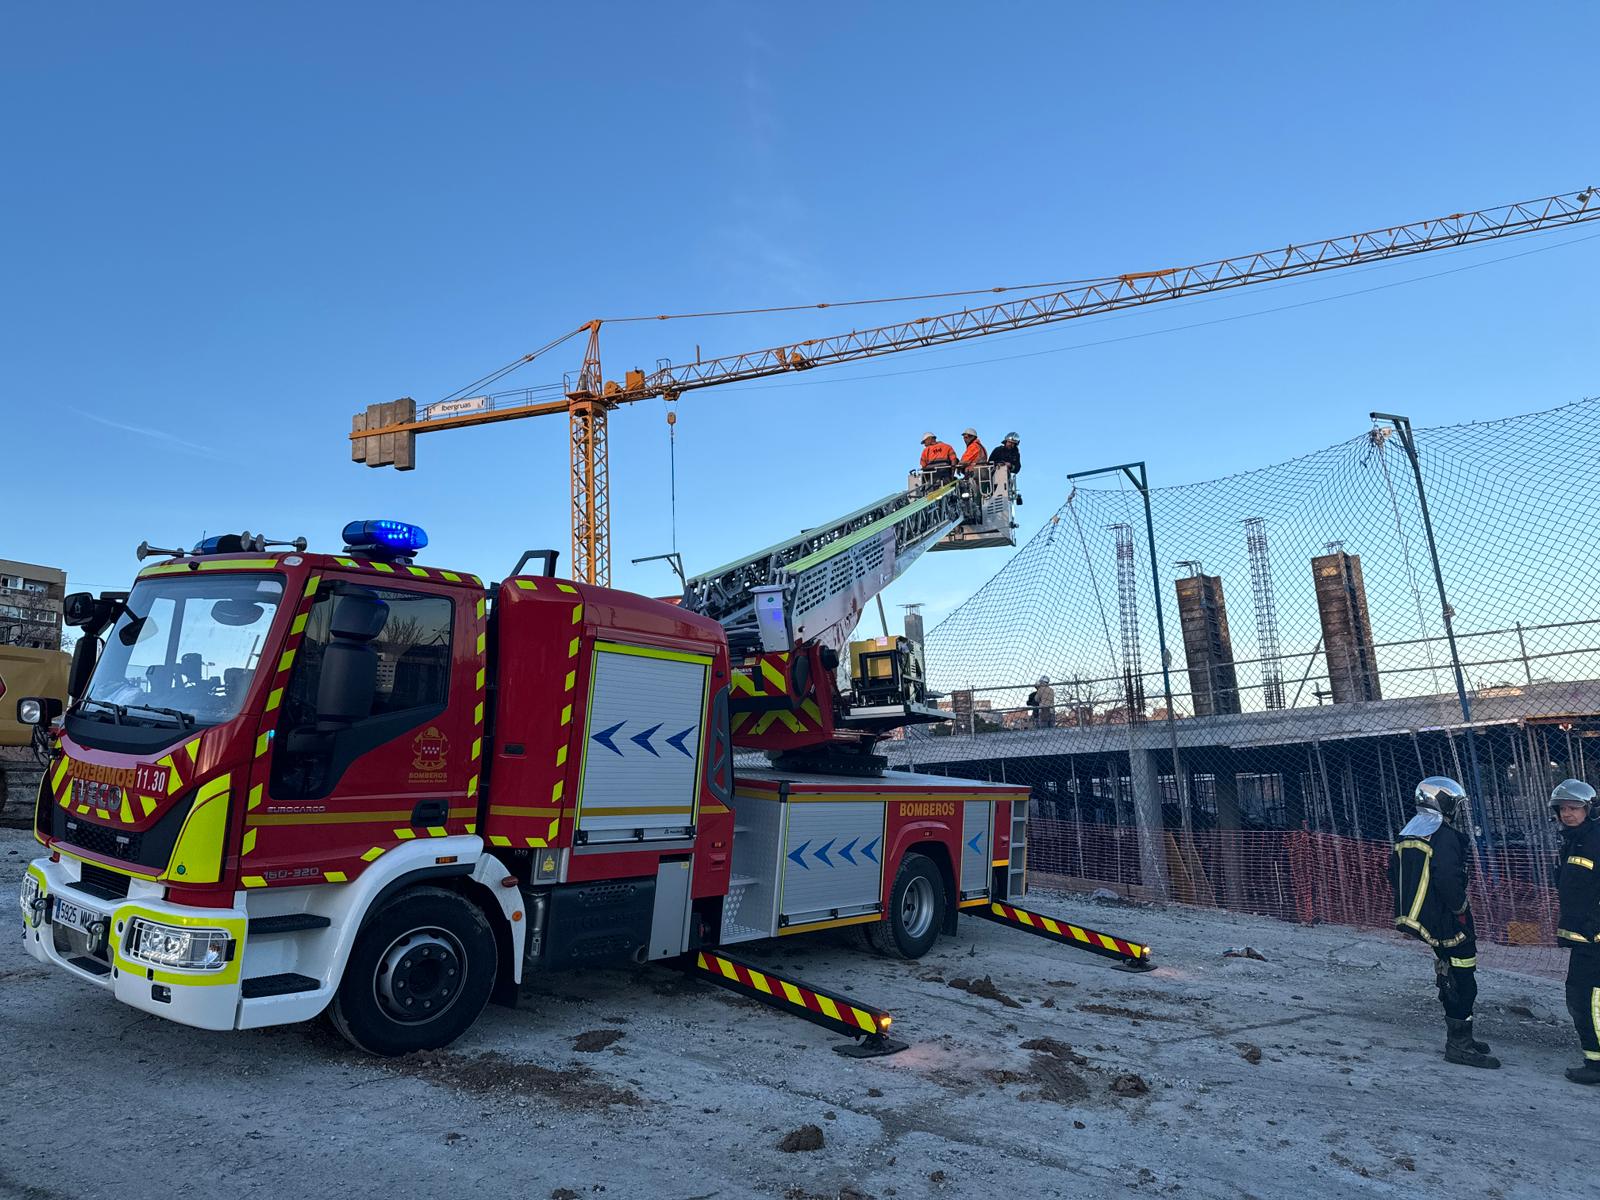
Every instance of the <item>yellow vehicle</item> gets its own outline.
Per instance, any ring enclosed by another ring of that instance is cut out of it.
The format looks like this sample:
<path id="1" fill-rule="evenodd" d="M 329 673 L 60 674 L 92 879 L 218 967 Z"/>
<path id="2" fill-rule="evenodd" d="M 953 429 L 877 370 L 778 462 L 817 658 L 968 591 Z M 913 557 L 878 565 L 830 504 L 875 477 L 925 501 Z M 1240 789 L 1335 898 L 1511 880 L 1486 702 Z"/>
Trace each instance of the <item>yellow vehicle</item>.
<path id="1" fill-rule="evenodd" d="M 60 650 L 65 573 L 59 569 L 0 558 L 0 746 L 27 746 L 33 737 L 33 728 L 17 722 L 16 701 L 23 697 L 51 697 L 65 702 L 69 656 Z"/>

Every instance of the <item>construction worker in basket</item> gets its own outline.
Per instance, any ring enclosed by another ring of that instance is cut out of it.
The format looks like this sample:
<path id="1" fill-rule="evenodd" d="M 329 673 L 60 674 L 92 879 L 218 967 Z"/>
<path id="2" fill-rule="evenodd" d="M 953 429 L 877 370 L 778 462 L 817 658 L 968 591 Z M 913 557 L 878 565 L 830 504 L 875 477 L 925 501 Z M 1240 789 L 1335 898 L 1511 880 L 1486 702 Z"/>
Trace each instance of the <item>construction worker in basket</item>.
<path id="1" fill-rule="evenodd" d="M 1586 1085 L 1600 1084 L 1600 812 L 1597 808 L 1595 789 L 1583 781 L 1568 778 L 1553 789 L 1550 804 L 1558 825 L 1560 843 L 1557 876 L 1559 903 L 1558 942 L 1571 950 L 1566 986 L 1567 1007 L 1574 1023 L 1584 1058 L 1583 1065 L 1566 1070 L 1567 1079 Z"/>
<path id="2" fill-rule="evenodd" d="M 930 480 L 948 479 L 957 467 L 958 461 L 955 451 L 949 444 L 938 439 L 934 433 L 926 432 L 922 438 L 923 448 L 920 461 L 920 469 Z"/>
<path id="3" fill-rule="evenodd" d="M 960 460 L 960 466 L 963 472 L 969 471 L 974 467 L 985 464 L 989 461 L 987 453 L 974 428 L 969 427 L 962 432 L 964 447 Z"/>
<path id="4" fill-rule="evenodd" d="M 1499 1068 L 1500 1061 L 1488 1054 L 1490 1047 L 1473 1036 L 1473 1007 L 1477 993 L 1475 928 L 1468 898 L 1471 845 L 1470 802 L 1462 786 L 1451 778 L 1437 776 L 1424 779 L 1415 790 L 1416 815 L 1402 830 L 1394 848 L 1389 870 L 1395 901 L 1395 925 L 1403 931 L 1427 943 L 1435 952 L 1436 987 L 1446 1016 L 1447 1034 L 1444 1056 L 1447 1062 L 1482 1068 Z"/>

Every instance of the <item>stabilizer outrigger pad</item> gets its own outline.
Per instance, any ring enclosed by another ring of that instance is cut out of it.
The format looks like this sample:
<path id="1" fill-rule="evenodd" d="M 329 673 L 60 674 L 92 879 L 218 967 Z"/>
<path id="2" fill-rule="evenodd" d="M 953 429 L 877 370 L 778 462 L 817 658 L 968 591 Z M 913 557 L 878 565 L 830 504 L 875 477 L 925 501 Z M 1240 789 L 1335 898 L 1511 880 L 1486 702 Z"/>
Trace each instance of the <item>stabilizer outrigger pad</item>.
<path id="1" fill-rule="evenodd" d="M 1104 957 L 1117 960 L 1119 969 L 1141 973 L 1155 969 L 1148 946 L 997 901 L 964 910 L 968 915 L 976 916 Z"/>
<path id="2" fill-rule="evenodd" d="M 907 1049 L 909 1044 L 887 1038 L 886 1033 L 893 1021 L 889 1013 L 839 993 L 780 977 L 766 970 L 735 959 L 718 950 L 697 950 L 671 961 L 673 965 L 689 974 L 856 1040 L 852 1044 L 833 1047 L 838 1053 L 857 1058 L 880 1057 Z"/>

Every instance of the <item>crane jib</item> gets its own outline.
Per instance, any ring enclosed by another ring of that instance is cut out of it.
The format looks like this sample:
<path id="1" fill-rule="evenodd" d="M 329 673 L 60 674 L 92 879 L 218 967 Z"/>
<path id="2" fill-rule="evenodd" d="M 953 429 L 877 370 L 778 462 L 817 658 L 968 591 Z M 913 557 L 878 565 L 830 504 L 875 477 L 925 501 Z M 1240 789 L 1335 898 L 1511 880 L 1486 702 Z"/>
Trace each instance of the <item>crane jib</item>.
<path id="1" fill-rule="evenodd" d="M 575 385 L 489 394 L 469 412 L 453 412 L 419 421 L 411 399 L 371 406 L 354 419 L 350 437 L 354 462 L 411 470 L 417 433 L 567 410 L 571 426 L 573 489 L 573 570 L 578 577 L 609 586 L 608 474 L 605 435 L 608 409 L 659 396 L 674 400 L 690 389 L 756 379 L 1054 323 L 1134 307 L 1557 228 L 1600 219 L 1600 192 L 1590 189 L 1287 246 L 1194 265 L 1118 274 L 998 303 L 737 354 L 628 372 L 621 384 L 605 380 L 600 368 L 599 321 L 590 321 L 544 348 L 550 349 L 578 333 L 589 333 L 584 362 Z M 494 374 L 487 383 L 538 357 L 541 350 Z"/>

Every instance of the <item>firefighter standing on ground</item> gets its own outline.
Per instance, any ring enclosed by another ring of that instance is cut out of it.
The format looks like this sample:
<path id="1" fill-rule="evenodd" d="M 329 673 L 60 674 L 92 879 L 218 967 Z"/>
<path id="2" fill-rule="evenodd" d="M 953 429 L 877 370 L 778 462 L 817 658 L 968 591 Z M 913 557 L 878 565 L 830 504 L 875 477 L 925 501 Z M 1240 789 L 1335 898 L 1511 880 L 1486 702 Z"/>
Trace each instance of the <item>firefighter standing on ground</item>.
<path id="1" fill-rule="evenodd" d="M 1428 777 L 1416 789 L 1417 813 L 1401 832 L 1390 863 L 1390 879 L 1395 897 L 1395 926 L 1432 946 L 1435 954 L 1436 985 L 1446 1018 L 1447 1038 L 1444 1055 L 1448 1062 L 1483 1068 L 1499 1068 L 1500 1062 L 1488 1053 L 1490 1046 L 1473 1038 L 1472 1012 L 1477 993 L 1475 928 L 1468 900 L 1470 854 L 1470 805 L 1462 785 L 1447 777 Z"/>
<path id="2" fill-rule="evenodd" d="M 1560 847 L 1557 874 L 1560 913 L 1556 939 L 1571 951 L 1566 987 L 1566 1000 L 1584 1056 L 1584 1064 L 1566 1071 L 1567 1079 L 1586 1085 L 1600 1084 L 1600 813 L 1597 809 L 1595 789 L 1581 780 L 1567 779 L 1553 789 L 1550 806 L 1559 824 Z"/>

